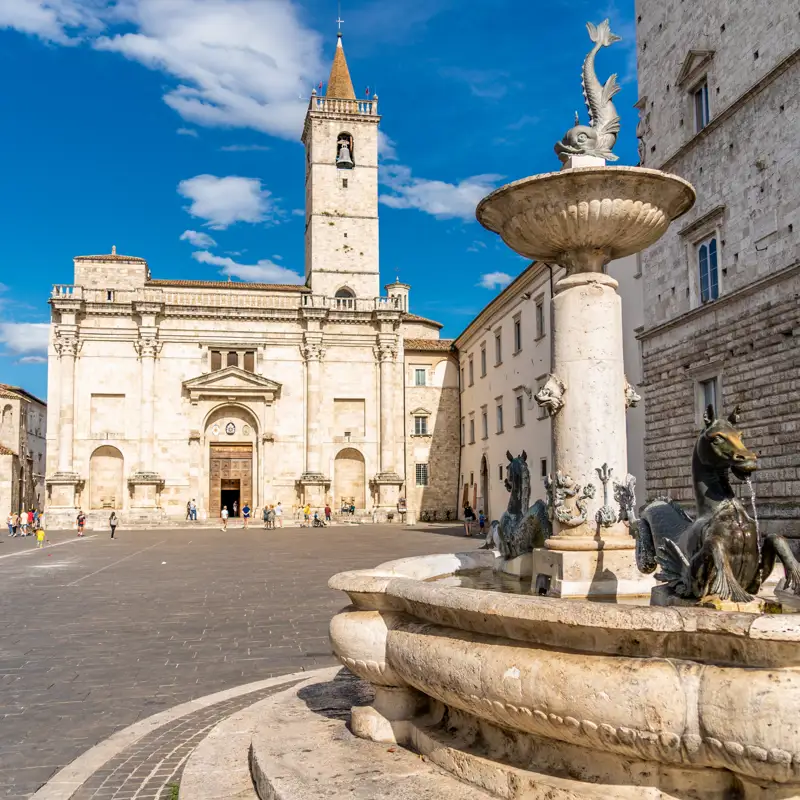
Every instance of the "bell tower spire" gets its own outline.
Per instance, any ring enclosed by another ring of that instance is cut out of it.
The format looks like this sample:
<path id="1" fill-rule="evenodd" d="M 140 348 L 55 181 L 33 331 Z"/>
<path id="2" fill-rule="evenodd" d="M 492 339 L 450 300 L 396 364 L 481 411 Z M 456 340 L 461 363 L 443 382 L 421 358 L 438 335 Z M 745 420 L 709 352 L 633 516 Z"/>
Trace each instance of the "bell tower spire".
<path id="1" fill-rule="evenodd" d="M 380 295 L 378 240 L 378 95 L 360 100 L 356 98 L 339 30 L 328 86 L 323 97 L 312 91 L 302 137 L 306 150 L 306 282 L 314 294 L 329 297 L 374 298 Z"/>

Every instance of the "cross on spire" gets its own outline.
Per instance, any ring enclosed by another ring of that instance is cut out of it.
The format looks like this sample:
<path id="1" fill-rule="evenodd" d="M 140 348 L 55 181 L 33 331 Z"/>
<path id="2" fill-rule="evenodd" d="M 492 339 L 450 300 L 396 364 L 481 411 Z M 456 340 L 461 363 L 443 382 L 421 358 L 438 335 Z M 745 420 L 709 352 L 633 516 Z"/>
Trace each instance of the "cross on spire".
<path id="1" fill-rule="evenodd" d="M 336 22 L 337 22 L 338 27 L 339 35 L 341 35 L 341 25 L 342 25 L 344 21 L 341 17 L 341 2 L 339 2 L 338 5 L 338 13 Z"/>

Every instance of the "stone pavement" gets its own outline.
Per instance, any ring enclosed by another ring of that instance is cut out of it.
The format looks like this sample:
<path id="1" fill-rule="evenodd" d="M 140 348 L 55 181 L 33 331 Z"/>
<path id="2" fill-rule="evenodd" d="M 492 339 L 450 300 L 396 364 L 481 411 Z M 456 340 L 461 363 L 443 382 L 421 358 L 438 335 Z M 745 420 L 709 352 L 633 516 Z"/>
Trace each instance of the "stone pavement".
<path id="1" fill-rule="evenodd" d="M 96 532 L 78 541 L 72 533 L 49 533 L 51 546 L 36 552 L 33 539 L 2 539 L 0 557 L 0 798 L 27 798 L 56 771 L 117 730 L 189 700 L 243 684 L 301 670 L 334 664 L 326 632 L 330 615 L 347 603 L 345 596 L 326 587 L 329 575 L 348 568 L 365 568 L 387 560 L 416 554 L 473 549 L 481 542 L 464 538 L 461 529 L 363 525 L 320 529 L 251 530 L 179 530 L 121 531 L 116 542 Z M 139 741 L 143 749 L 124 768 L 114 763 L 117 784 L 138 768 L 137 777 L 162 760 L 159 776 L 174 766 L 164 785 L 179 778 L 180 764 L 205 729 L 237 706 L 257 701 L 256 693 L 183 719 L 174 741 L 174 757 L 162 759 L 162 742 Z M 133 796 L 129 785 L 116 796 Z"/>

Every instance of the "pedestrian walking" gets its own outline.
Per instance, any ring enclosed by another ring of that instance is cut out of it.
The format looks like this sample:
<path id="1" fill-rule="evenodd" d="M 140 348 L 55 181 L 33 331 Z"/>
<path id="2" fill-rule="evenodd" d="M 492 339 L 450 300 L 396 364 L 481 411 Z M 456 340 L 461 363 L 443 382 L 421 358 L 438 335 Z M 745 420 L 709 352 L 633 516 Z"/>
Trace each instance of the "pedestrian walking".
<path id="1" fill-rule="evenodd" d="M 7 517 L 8 535 L 12 537 L 16 534 L 16 525 L 15 516 L 13 512 L 9 512 Z"/>
<path id="2" fill-rule="evenodd" d="M 464 517 L 465 533 L 467 537 L 472 537 L 471 525 L 475 520 L 475 514 L 471 507 L 469 503 L 464 504 Z"/>
<path id="3" fill-rule="evenodd" d="M 483 511 L 484 510 L 480 510 L 478 519 L 480 535 L 485 537 L 485 530 L 486 518 Z"/>
<path id="4" fill-rule="evenodd" d="M 310 505 L 307 503 L 303 508 L 303 513 L 304 527 L 309 527 L 311 510 Z"/>
<path id="5" fill-rule="evenodd" d="M 269 529 L 269 506 L 265 505 L 263 509 L 262 514 L 263 525 L 264 529 Z"/>
<path id="6" fill-rule="evenodd" d="M 222 526 L 221 530 L 227 531 L 227 528 L 229 513 L 226 506 L 223 506 L 220 514 L 222 522 Z"/>
<path id="7" fill-rule="evenodd" d="M 196 500 L 193 498 L 190 502 L 190 521 L 197 521 L 197 509 Z"/>
<path id="8" fill-rule="evenodd" d="M 234 517 L 238 516 L 238 501 L 234 500 L 232 506 L 232 514 Z"/>
<path id="9" fill-rule="evenodd" d="M 39 549 L 43 548 L 45 544 L 45 530 L 43 526 L 39 526 L 36 531 L 37 547 Z"/>
<path id="10" fill-rule="evenodd" d="M 326 523 L 330 523 L 331 522 L 331 518 L 332 512 L 329 504 L 327 502 L 324 509 L 325 519 Z"/>
<path id="11" fill-rule="evenodd" d="M 119 520 L 116 515 L 114 511 L 112 511 L 109 518 L 109 523 L 111 531 L 111 538 L 114 539 L 116 530 Z"/>
<path id="12" fill-rule="evenodd" d="M 78 537 L 83 537 L 86 520 L 86 516 L 80 508 L 77 517 Z"/>
<path id="13" fill-rule="evenodd" d="M 191 501 L 187 501 L 186 508 L 186 519 L 187 521 L 191 520 Z"/>
<path id="14" fill-rule="evenodd" d="M 281 528 L 284 526 L 282 521 L 283 517 L 283 511 L 281 502 L 278 503 L 274 510 L 275 520 L 277 522 L 277 526 Z"/>
<path id="15" fill-rule="evenodd" d="M 242 513 L 244 522 L 244 528 L 248 528 L 249 525 L 249 521 L 251 513 L 251 509 L 249 503 L 245 502 L 245 504 L 242 509 Z"/>
<path id="16" fill-rule="evenodd" d="M 18 527 L 20 532 L 20 536 L 28 536 L 28 520 L 27 513 L 23 508 L 19 515 L 19 523 Z"/>

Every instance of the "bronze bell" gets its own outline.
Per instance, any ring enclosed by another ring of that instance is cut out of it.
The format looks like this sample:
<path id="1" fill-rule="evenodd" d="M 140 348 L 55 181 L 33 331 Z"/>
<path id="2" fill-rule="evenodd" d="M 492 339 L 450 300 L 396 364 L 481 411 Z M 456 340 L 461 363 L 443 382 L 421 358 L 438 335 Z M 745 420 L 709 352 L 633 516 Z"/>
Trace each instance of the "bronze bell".
<path id="1" fill-rule="evenodd" d="M 337 154 L 336 163 L 337 168 L 348 169 L 354 168 L 354 163 L 351 158 L 349 145 L 345 143 L 342 143 Z"/>

